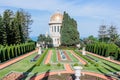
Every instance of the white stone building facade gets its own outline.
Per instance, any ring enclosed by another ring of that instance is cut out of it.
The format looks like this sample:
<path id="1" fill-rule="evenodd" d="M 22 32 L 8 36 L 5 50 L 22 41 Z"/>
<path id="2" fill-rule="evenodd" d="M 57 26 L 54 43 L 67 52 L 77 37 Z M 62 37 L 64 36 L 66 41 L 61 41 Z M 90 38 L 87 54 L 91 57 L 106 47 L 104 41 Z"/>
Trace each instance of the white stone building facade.
<path id="1" fill-rule="evenodd" d="M 59 13 L 61 12 L 57 12 L 51 16 L 49 23 L 49 27 L 50 37 L 52 38 L 53 42 L 53 46 L 56 47 L 60 46 L 61 42 L 60 41 L 60 35 L 61 37 L 60 33 L 61 25 L 62 27 L 63 14 Z"/>

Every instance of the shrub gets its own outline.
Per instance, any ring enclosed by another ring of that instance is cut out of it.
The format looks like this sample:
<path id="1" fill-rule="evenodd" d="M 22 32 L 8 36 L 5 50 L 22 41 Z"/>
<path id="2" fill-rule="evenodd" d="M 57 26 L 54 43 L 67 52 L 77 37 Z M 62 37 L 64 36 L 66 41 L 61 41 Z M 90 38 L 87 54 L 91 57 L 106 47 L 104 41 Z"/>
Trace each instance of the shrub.
<path id="1" fill-rule="evenodd" d="M 85 56 L 76 51 L 74 51 L 74 52 L 84 59 L 88 62 L 92 64 L 96 63 L 95 62 L 89 59 Z"/>
<path id="2" fill-rule="evenodd" d="M 61 65 L 62 64 L 58 63 L 57 66 L 60 67 Z"/>
<path id="3" fill-rule="evenodd" d="M 49 63 L 47 63 L 47 66 L 51 66 L 51 64 Z"/>
<path id="4" fill-rule="evenodd" d="M 99 63 L 95 63 L 94 66 L 99 67 Z"/>
<path id="5" fill-rule="evenodd" d="M 46 51 L 41 55 L 39 59 L 35 65 L 38 66 L 41 64 L 45 57 L 48 52 L 48 49 L 46 49 Z"/>
<path id="6" fill-rule="evenodd" d="M 79 64 L 77 63 L 75 63 L 74 66 L 79 66 Z"/>
<path id="7" fill-rule="evenodd" d="M 0 62 L 3 62 L 18 56 L 24 54 L 22 53 L 26 53 L 28 51 L 33 51 L 31 50 L 35 49 L 35 43 L 25 43 L 21 44 L 14 45 L 6 46 L 1 46 L 0 44 Z M 25 49 L 25 47 L 28 47 L 28 49 Z M 30 49 L 30 47 L 31 47 L 31 48 Z"/>
<path id="8" fill-rule="evenodd" d="M 87 67 L 89 66 L 89 65 L 88 63 L 83 66 Z"/>
<path id="9" fill-rule="evenodd" d="M 86 50 L 90 52 L 92 52 L 99 55 L 107 57 L 109 56 L 113 56 L 114 58 L 118 60 L 118 58 L 119 52 L 118 54 L 119 50 L 119 47 L 112 43 L 107 44 L 109 43 L 107 43 L 99 42 L 97 43 L 89 44 L 86 46 Z"/>

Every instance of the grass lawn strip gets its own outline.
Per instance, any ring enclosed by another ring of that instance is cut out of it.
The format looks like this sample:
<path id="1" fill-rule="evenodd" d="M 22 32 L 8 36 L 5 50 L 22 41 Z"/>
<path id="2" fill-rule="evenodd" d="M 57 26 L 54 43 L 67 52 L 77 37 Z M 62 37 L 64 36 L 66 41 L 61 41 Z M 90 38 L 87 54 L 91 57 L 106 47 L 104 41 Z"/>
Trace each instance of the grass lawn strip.
<path id="1" fill-rule="evenodd" d="M 106 74 L 110 73 L 110 68 L 107 67 L 109 66 L 105 66 L 102 62 L 98 61 L 100 62 L 96 62 L 99 64 L 99 67 L 97 67 L 92 64 L 91 65 L 88 61 L 89 65 L 89 66 L 83 68 L 83 70 L 86 70 L 96 72 L 104 74 Z M 94 57 L 90 56 L 91 57 L 93 58 Z M 98 58 L 95 59 L 98 60 Z M 106 67 L 103 67 L 104 66 Z M 109 69 L 106 69 L 107 68 Z M 113 71 L 113 70 L 112 69 L 112 71 Z"/>
<path id="2" fill-rule="evenodd" d="M 55 49 L 52 49 L 52 53 L 51 60 L 52 63 L 56 63 L 57 62 L 57 58 L 56 51 Z"/>
<path id="3" fill-rule="evenodd" d="M 72 53 L 68 50 L 66 50 L 67 53 L 72 60 L 74 62 L 78 62 L 80 61 L 76 58 L 75 58 L 73 54 L 70 54 Z"/>
<path id="4" fill-rule="evenodd" d="M 112 71 L 113 72 L 120 71 L 120 65 L 118 65 L 116 64 L 105 60 L 97 57 L 89 54 L 89 56 L 93 57 L 94 58 L 99 60 L 100 64 L 110 71 L 111 72 Z M 111 67 L 109 66 L 113 66 L 113 68 Z M 116 71 L 115 69 L 116 67 Z M 109 65 L 106 65 L 107 64 Z"/>
<path id="5" fill-rule="evenodd" d="M 82 55 L 82 53 L 81 52 L 75 51 L 73 49 L 73 51 L 75 54 L 77 56 L 83 60 L 87 63 L 90 63 L 80 55 Z M 76 54 L 76 52 L 77 52 L 77 53 Z"/>

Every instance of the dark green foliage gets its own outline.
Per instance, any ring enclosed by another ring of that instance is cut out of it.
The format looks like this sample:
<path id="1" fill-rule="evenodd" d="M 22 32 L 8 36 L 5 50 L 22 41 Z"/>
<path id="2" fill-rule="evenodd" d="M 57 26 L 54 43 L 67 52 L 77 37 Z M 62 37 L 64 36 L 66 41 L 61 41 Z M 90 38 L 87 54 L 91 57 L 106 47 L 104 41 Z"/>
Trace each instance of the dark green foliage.
<path id="1" fill-rule="evenodd" d="M 98 42 L 98 39 L 92 35 L 88 36 L 88 37 L 83 39 L 84 44 L 90 44 Z"/>
<path id="2" fill-rule="evenodd" d="M 61 32 L 61 45 L 64 46 L 73 46 L 79 43 L 80 42 L 79 37 L 79 32 L 77 30 L 77 24 L 75 20 L 71 18 L 70 17 L 65 11 L 64 13 L 63 20 L 61 29 L 60 34 Z"/>
<path id="3" fill-rule="evenodd" d="M 79 64 L 77 63 L 75 63 L 74 66 L 79 66 Z"/>
<path id="4" fill-rule="evenodd" d="M 99 42 L 98 43 L 90 44 L 89 43 L 86 47 L 86 50 L 93 53 L 103 56 L 107 57 L 110 56 L 114 57 L 114 59 L 118 60 L 119 52 L 119 47 L 114 44 L 110 43 L 112 44 L 108 43 L 110 44 L 105 43 L 101 42 L 103 43 Z"/>
<path id="5" fill-rule="evenodd" d="M 95 63 L 94 66 L 99 67 L 99 63 Z"/>
<path id="6" fill-rule="evenodd" d="M 47 66 L 51 66 L 51 64 L 49 63 L 47 63 Z"/>
<path id="7" fill-rule="evenodd" d="M 16 13 L 12 13 L 14 12 L 8 9 L 4 11 L 2 17 L 0 14 L 0 44 L 5 45 L 17 44 L 24 43 L 27 41 L 29 34 L 29 26 L 31 23 L 32 22 L 30 14 L 29 14 L 26 12 L 22 10 L 18 10 Z"/>
<path id="8" fill-rule="evenodd" d="M 62 64 L 58 63 L 57 66 L 60 67 L 61 65 Z"/>
<path id="9" fill-rule="evenodd" d="M 38 36 L 38 40 L 36 41 L 43 43 L 44 41 L 44 45 L 48 45 L 48 47 L 52 47 L 53 42 L 52 38 L 48 35 L 48 36 L 43 35 L 45 34 L 41 34 Z"/>
<path id="10" fill-rule="evenodd" d="M 35 49 L 35 43 L 31 42 L 32 43 L 25 43 L 21 44 L 13 45 L 2 47 L 0 47 L 0 62 L 3 62 L 16 57 L 26 53 Z M 26 49 L 23 48 L 26 47 Z M 24 51 L 23 52 L 23 50 L 24 50 Z"/>
<path id="11" fill-rule="evenodd" d="M 120 47 L 120 37 L 116 42 L 115 40 L 115 44 Z"/>
<path id="12" fill-rule="evenodd" d="M 41 64 L 45 57 L 48 52 L 48 49 L 46 49 L 46 50 L 41 56 L 37 62 L 36 65 L 37 66 L 41 65 Z"/>

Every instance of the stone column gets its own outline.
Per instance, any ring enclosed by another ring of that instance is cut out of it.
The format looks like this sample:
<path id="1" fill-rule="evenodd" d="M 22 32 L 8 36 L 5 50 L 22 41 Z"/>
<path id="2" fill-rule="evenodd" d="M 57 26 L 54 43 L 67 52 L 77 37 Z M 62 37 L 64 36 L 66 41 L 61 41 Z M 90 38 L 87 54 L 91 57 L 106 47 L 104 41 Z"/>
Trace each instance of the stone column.
<path id="1" fill-rule="evenodd" d="M 82 50 L 82 55 L 86 55 L 85 48 L 84 46 Z"/>
<path id="2" fill-rule="evenodd" d="M 80 80 L 81 72 L 82 67 L 80 66 L 76 66 L 74 67 L 76 79 L 74 80 Z"/>
<path id="3" fill-rule="evenodd" d="M 39 47 L 38 54 L 41 55 L 41 47 Z"/>

